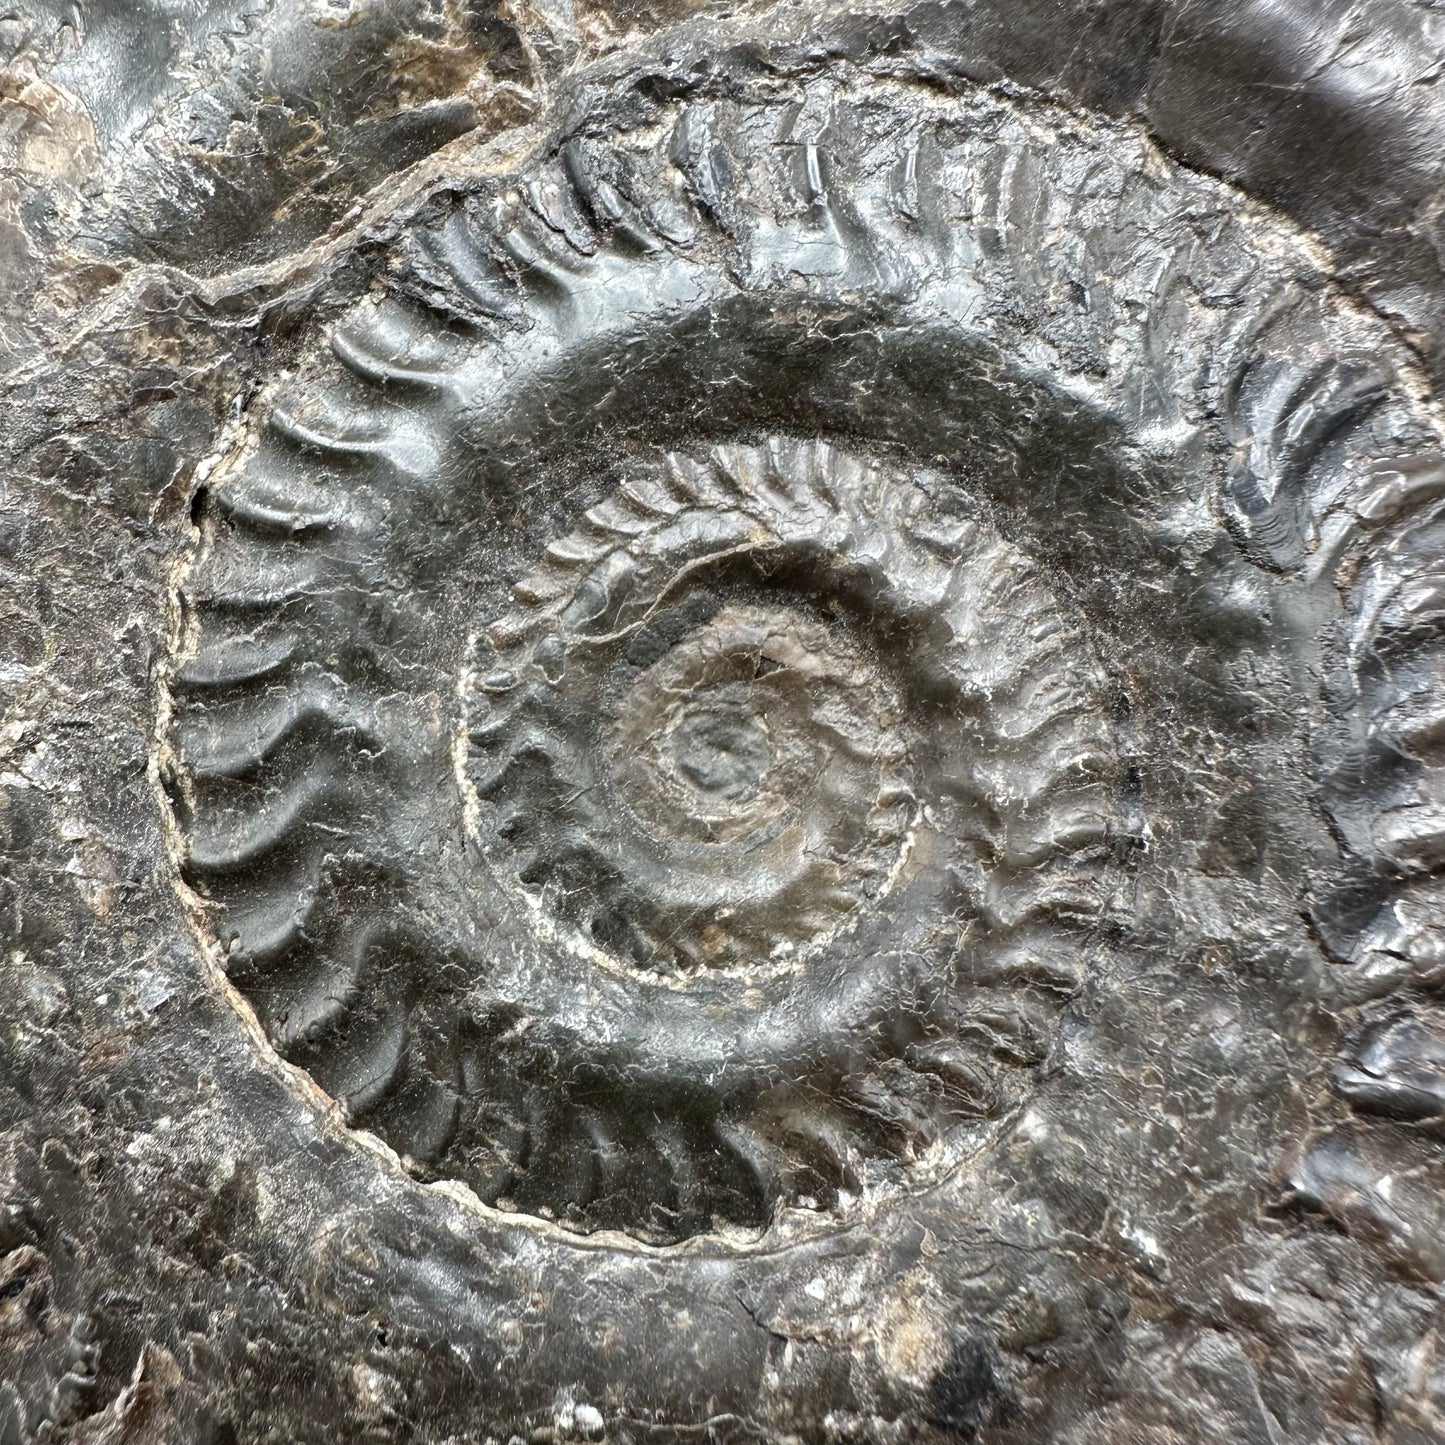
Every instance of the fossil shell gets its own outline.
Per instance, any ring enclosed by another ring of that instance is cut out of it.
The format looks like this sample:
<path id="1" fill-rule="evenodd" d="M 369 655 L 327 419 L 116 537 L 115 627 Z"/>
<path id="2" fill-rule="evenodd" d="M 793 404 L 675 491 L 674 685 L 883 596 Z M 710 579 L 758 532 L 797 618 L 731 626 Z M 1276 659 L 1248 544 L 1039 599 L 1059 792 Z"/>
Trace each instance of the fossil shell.
<path id="1" fill-rule="evenodd" d="M 1379 324 L 1328 292 L 1307 249 L 1217 184 L 1166 163 L 1131 132 L 976 92 L 932 97 L 874 78 L 862 99 L 839 77 L 812 82 L 804 108 L 770 91 L 647 99 L 634 132 L 562 135 L 515 178 L 444 189 L 396 234 L 383 287 L 337 322 L 325 354 L 276 387 L 246 443 L 218 463 L 203 498 L 169 690 L 183 874 L 209 906 L 225 968 L 275 1046 L 422 1173 L 457 1178 L 501 1206 L 665 1243 L 732 1224 L 763 1228 L 784 1208 L 831 1224 L 854 1206 L 929 1187 L 989 1143 L 1042 1076 L 1061 1006 L 1083 986 L 1098 952 L 1129 949 L 1129 878 L 1149 834 L 1149 802 L 1207 767 L 1196 739 L 1237 725 L 1229 672 L 1249 636 L 1277 679 L 1309 677 L 1325 646 L 1290 623 L 1289 597 L 1327 594 L 1346 568 L 1361 580 L 1349 610 L 1432 628 L 1438 599 L 1423 563 L 1390 592 L 1377 538 L 1413 535 L 1439 442 Z M 1382 811 L 1377 783 L 1334 790 L 1344 852 L 1319 868 L 1314 908 L 1343 958 L 1432 881 L 1443 860 L 1432 805 Z M 1153 707 L 1153 736 L 1167 734 L 1141 637 L 1156 629 L 1200 657 L 1196 715 L 1142 768 L 1131 718 Z M 1345 734 L 1373 715 L 1350 662 L 1334 673 Z M 1429 708 L 1403 697 L 1387 705 L 1418 748 L 1434 748 Z M 1104 674 L 1099 633 L 1129 639 L 1130 677 Z M 1390 522 L 1378 479 L 1392 466 L 1410 522 Z M 1108 575 L 1089 546 L 1109 538 Z"/>

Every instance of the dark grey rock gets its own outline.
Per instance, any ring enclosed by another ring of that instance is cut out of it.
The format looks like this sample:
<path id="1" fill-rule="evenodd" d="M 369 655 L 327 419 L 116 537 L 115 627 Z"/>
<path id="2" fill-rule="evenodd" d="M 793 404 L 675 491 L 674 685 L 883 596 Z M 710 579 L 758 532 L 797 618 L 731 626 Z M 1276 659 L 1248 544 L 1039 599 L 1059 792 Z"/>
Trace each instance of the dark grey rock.
<path id="1" fill-rule="evenodd" d="M 6 426 L 0 508 L 0 1441 L 574 1441 L 1425 1442 L 1445 1435 L 1439 1332 L 1445 1073 L 1441 629 L 1440 24 L 1434 5 L 1153 5 L 917 5 L 738 11 L 398 5 L 27 9 L 0 21 Z"/>

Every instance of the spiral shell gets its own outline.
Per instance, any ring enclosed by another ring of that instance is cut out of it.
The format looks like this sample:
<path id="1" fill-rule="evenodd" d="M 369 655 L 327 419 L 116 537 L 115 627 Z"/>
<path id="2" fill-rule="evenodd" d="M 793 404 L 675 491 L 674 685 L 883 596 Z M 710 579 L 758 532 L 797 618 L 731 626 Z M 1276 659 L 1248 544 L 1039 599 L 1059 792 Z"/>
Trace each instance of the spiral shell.
<path id="1" fill-rule="evenodd" d="M 851 1205 L 928 1187 L 990 1141 L 1041 1081 L 1062 1011 L 1102 956 L 1121 973 L 1150 797 L 1184 797 L 1214 762 L 1199 738 L 1238 728 L 1230 692 L 1240 656 L 1282 686 L 1312 675 L 1323 645 L 1289 620 L 1291 599 L 1331 592 L 1337 565 L 1370 577 L 1367 479 L 1439 448 L 1376 322 L 1329 294 L 1306 248 L 1215 183 L 1168 164 L 1132 133 L 976 92 L 936 97 L 872 77 L 862 101 L 842 76 L 811 81 L 803 104 L 768 88 L 637 93 L 642 123 L 608 137 L 579 118 L 515 178 L 444 187 L 398 228 L 382 280 L 263 408 L 264 422 L 211 473 L 179 602 L 166 775 L 182 873 L 209 917 L 222 967 L 274 1046 L 423 1175 L 457 1178 L 500 1206 L 665 1243 L 732 1224 L 761 1229 L 786 1209 L 836 1223 Z M 1338 926 L 1347 955 L 1400 883 L 1419 895 L 1440 854 L 1427 839 Z M 1381 789 L 1367 808 L 1330 786 L 1347 851 L 1362 852 Z M 1350 858 L 1322 869 L 1314 907 L 1327 934 L 1342 897 Z M 1154 633 L 1194 671 L 1158 684 Z M 1201 712 L 1174 728 L 1163 691 Z M 1339 711 L 1358 721 L 1360 690 L 1345 681 Z M 1146 723 L 1156 746 L 1145 770 L 1135 734 Z M 1197 866 L 1176 834 L 1177 872 Z"/>
<path id="2" fill-rule="evenodd" d="M 1047 1050 L 1047 1015 L 1077 973 L 1088 924 L 1099 918 L 1122 771 L 1104 704 L 1105 684 L 1085 639 L 1025 557 L 951 498 L 942 479 L 871 462 L 824 443 L 782 440 L 667 457 L 627 479 L 516 586 L 511 609 L 479 631 L 471 669 L 465 770 L 482 861 L 529 923 L 553 992 L 543 1005 L 526 968 L 497 970 L 477 984 L 490 1017 L 587 1018 L 565 1041 L 534 1025 L 586 1080 L 579 1088 L 538 1068 L 535 1039 L 491 1036 L 477 1062 L 487 1109 L 535 1118 L 524 1149 L 588 1161 L 581 1182 L 514 1164 L 521 1145 L 492 1144 L 501 1198 L 585 1224 L 635 1222 L 658 1173 L 671 1174 L 668 1211 L 690 1230 L 710 1216 L 759 1222 L 778 1200 L 833 1204 L 873 1159 L 921 1155 L 965 1121 L 997 1112 L 1017 1090 L 1003 1075 Z M 675 1116 L 639 1132 L 631 1121 L 662 1098 Z M 711 1099 L 698 1097 L 698 1074 L 712 1075 Z M 560 954 L 579 964 L 569 991 Z"/>
<path id="3" fill-rule="evenodd" d="M 517 881 L 540 883 L 556 907 L 585 913 L 584 934 L 637 966 L 665 971 L 762 963 L 817 946 L 858 907 L 875 905 L 905 878 L 919 827 L 988 842 L 994 856 L 1019 872 L 1062 849 L 1102 844 L 1114 809 L 1107 780 L 1119 770 L 1100 705 L 1103 683 L 1084 643 L 1027 560 L 992 531 L 931 495 L 927 479 L 900 476 L 827 445 L 780 440 L 765 447 L 718 447 L 700 461 L 674 454 L 594 508 L 516 588 L 517 608 L 485 628 L 477 661 L 469 772 L 489 851 L 505 846 Z M 906 669 L 889 667 L 887 651 L 907 652 Z"/>

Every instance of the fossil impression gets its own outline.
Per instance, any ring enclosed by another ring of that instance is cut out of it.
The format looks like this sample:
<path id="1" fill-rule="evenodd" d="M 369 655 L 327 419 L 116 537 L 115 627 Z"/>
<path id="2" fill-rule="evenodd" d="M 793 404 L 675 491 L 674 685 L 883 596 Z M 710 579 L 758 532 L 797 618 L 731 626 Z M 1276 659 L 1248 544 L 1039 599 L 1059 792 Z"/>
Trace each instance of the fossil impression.
<path id="1" fill-rule="evenodd" d="M 516 189 L 453 195 L 436 221 L 402 236 L 397 294 L 361 305 L 333 331 L 331 363 L 272 403 L 269 428 L 216 469 L 185 588 L 170 695 L 186 876 L 211 900 L 226 970 L 278 1048 L 423 1173 L 457 1177 L 500 1206 L 665 1242 L 729 1224 L 763 1229 L 781 1209 L 820 1217 L 942 1177 L 1023 1100 L 1094 951 L 1118 947 L 1126 880 L 1148 832 L 1128 730 L 1133 684 L 1095 661 L 1087 582 L 1037 497 L 1066 454 L 1094 473 L 1071 507 L 1141 491 L 1185 538 L 1203 457 L 1225 456 L 1220 505 L 1247 569 L 1318 567 L 1370 436 L 1411 437 L 1408 402 L 1389 400 L 1389 374 L 1323 338 L 1365 325 L 1278 275 L 1251 220 L 1223 221 L 1216 188 L 1175 172 L 1176 249 L 1130 250 L 1140 205 L 1126 148 L 1060 118 L 1047 136 L 981 95 L 908 115 L 910 141 L 894 163 L 886 86 L 862 103 L 824 88 L 814 102 L 834 147 L 795 137 L 775 161 L 748 143 L 776 123 L 769 105 L 677 107 L 666 140 L 573 141 Z M 598 355 L 638 352 L 638 334 L 657 339 L 652 360 L 621 371 Z M 829 318 L 861 307 L 883 328 L 857 339 Z M 1242 312 L 1197 303 L 1228 285 L 1255 298 Z M 1202 216 L 1234 231 L 1197 242 Z M 1066 217 L 1068 247 L 1040 249 Z"/>

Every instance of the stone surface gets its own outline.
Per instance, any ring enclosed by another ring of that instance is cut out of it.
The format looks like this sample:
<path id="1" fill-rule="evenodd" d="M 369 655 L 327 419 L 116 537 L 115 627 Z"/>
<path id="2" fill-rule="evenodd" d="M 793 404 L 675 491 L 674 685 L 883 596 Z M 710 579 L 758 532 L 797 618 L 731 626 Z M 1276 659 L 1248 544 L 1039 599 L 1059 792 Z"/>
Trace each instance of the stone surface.
<path id="1" fill-rule="evenodd" d="M 1442 781 L 1441 71 L 1445 13 L 1426 3 L 614 7 L 279 3 L 266 7 L 23 6 L 0 20 L 0 358 L 7 398 L 0 528 L 0 1441 L 498 1441 L 1423 1442 L 1445 1435 L 1445 1376 L 1437 1360 L 1445 1189 L 1445 793 Z"/>

